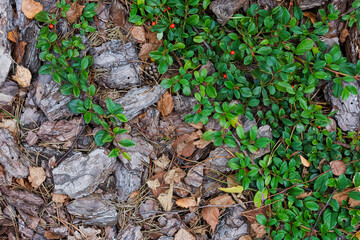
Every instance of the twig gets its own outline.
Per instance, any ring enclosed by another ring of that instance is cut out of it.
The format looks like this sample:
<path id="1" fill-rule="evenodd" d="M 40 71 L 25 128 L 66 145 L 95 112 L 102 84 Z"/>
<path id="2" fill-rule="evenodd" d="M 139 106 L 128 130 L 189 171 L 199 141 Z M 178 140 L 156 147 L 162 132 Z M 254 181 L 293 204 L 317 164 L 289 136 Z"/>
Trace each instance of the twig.
<path id="1" fill-rule="evenodd" d="M 73 149 L 76 143 L 83 132 L 86 126 L 85 121 L 83 116 L 82 119 L 82 124 L 83 124 L 82 128 L 76 137 L 71 146 L 67 151 L 65 154 L 64 154 L 56 161 L 55 166 L 58 166 L 66 157 Z"/>
<path id="2" fill-rule="evenodd" d="M 336 188 L 331 195 L 326 203 L 326 205 L 322 208 L 317 217 L 315 224 L 312 226 L 309 239 L 307 240 L 311 240 L 313 233 L 320 217 L 325 210 L 329 204 L 330 201 L 334 195 L 337 190 Z"/>

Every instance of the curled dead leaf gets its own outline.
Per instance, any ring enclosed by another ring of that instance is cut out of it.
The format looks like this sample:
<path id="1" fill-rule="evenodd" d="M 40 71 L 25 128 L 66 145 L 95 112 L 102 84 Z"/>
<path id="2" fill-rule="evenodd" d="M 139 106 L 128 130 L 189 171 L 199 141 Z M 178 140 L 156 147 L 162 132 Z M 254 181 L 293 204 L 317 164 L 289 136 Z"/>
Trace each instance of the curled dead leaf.
<path id="1" fill-rule="evenodd" d="M 43 5 L 40 3 L 33 0 L 23 0 L 22 3 L 21 9 L 25 16 L 29 19 L 33 19 L 37 13 L 43 11 Z"/>
<path id="2" fill-rule="evenodd" d="M 256 238 L 260 238 L 266 235 L 266 226 L 262 225 L 261 225 L 258 223 L 252 223 L 251 225 L 251 229 L 252 235 Z"/>
<path id="3" fill-rule="evenodd" d="M 349 34 L 349 32 L 347 28 L 344 28 L 341 32 L 339 39 L 341 43 L 344 43 L 346 39 Z"/>
<path id="4" fill-rule="evenodd" d="M 67 195 L 63 194 L 58 194 L 52 193 L 52 201 L 56 202 L 57 203 L 63 203 L 70 198 Z"/>
<path id="5" fill-rule="evenodd" d="M 18 65 L 16 69 L 16 74 L 12 76 L 15 81 L 18 82 L 19 86 L 22 87 L 26 87 L 30 86 L 30 84 L 32 77 L 31 72 L 26 68 L 22 66 Z"/>
<path id="6" fill-rule="evenodd" d="M 179 206 L 183 208 L 196 207 L 197 205 L 197 201 L 196 203 L 195 197 L 185 197 L 187 198 L 182 198 L 177 200 L 176 203 Z"/>
<path id="7" fill-rule="evenodd" d="M 28 179 L 31 184 L 31 186 L 35 189 L 39 188 L 40 185 L 45 181 L 46 177 L 45 171 L 40 167 L 31 167 L 30 165 L 29 170 L 29 175 Z"/>
<path id="8" fill-rule="evenodd" d="M 173 184 L 171 184 L 169 190 L 168 190 L 165 192 L 160 194 L 157 198 L 164 210 L 165 211 L 171 211 L 172 205 L 173 188 Z"/>
<path id="9" fill-rule="evenodd" d="M 310 18 L 310 19 L 313 24 L 317 21 L 317 17 L 315 13 L 311 12 L 303 12 L 303 15 L 308 18 Z"/>
<path id="10" fill-rule="evenodd" d="M 81 5 L 76 2 L 72 2 L 70 7 L 68 11 L 66 13 L 66 18 L 70 23 L 74 23 L 81 15 L 84 7 L 86 6 L 82 5 Z"/>
<path id="11" fill-rule="evenodd" d="M 167 116 L 168 115 L 172 112 L 174 107 L 174 103 L 173 98 L 169 92 L 167 91 L 161 98 L 158 103 L 158 109 L 161 113 L 163 117 Z"/>
<path id="12" fill-rule="evenodd" d="M 173 182 L 177 183 L 181 181 L 180 180 L 186 176 L 186 174 L 183 170 L 179 168 L 174 168 L 176 169 L 172 169 L 165 174 L 164 182 L 168 184 L 175 183 Z"/>
<path id="13" fill-rule="evenodd" d="M 18 33 L 16 31 L 12 30 L 10 31 L 9 31 L 7 36 L 8 40 L 13 41 L 11 42 L 17 43 L 19 39 Z"/>
<path id="14" fill-rule="evenodd" d="M 215 229 L 219 221 L 219 219 L 220 213 L 218 208 L 216 207 L 205 207 L 207 208 L 203 208 L 202 212 L 201 210 L 201 215 L 205 221 L 209 224 L 213 232 L 215 232 Z"/>
<path id="15" fill-rule="evenodd" d="M 156 191 L 159 186 L 160 188 L 160 183 L 158 179 L 153 179 L 155 180 L 149 180 L 146 182 L 149 188 L 155 191 Z"/>
<path id="16" fill-rule="evenodd" d="M 345 174 L 346 170 L 346 165 L 343 161 L 337 160 L 330 162 L 331 169 L 333 173 L 335 176 L 339 176 L 343 174 Z"/>
<path id="17" fill-rule="evenodd" d="M 221 195 L 212 199 L 209 201 L 210 205 L 234 205 L 235 203 L 235 202 L 229 194 L 224 194 L 222 195 Z"/>
<path id="18" fill-rule="evenodd" d="M 302 162 L 303 166 L 308 167 L 310 167 L 311 163 L 305 158 L 301 155 L 300 154 L 301 164 Z"/>
<path id="19" fill-rule="evenodd" d="M 138 42 L 140 43 L 144 43 L 146 40 L 145 31 L 143 27 L 141 26 L 134 26 L 131 30 L 131 34 L 134 39 Z"/>

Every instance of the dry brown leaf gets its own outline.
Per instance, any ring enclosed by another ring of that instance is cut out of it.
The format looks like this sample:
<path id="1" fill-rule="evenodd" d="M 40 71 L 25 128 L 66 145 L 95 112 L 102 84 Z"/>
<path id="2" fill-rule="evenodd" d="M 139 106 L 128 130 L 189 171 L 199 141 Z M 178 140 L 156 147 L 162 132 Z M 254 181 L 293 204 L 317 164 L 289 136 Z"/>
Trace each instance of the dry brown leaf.
<path id="1" fill-rule="evenodd" d="M 110 14 L 115 25 L 116 26 L 124 27 L 125 25 L 125 9 L 120 2 L 116 1 L 115 2 L 111 7 L 110 10 Z"/>
<path id="2" fill-rule="evenodd" d="M 44 233 L 44 237 L 47 239 L 60 239 L 63 237 L 60 235 L 56 234 L 49 231 L 47 231 Z"/>
<path id="3" fill-rule="evenodd" d="M 317 21 L 317 17 L 315 13 L 311 12 L 303 12 L 303 15 L 306 17 L 310 18 L 310 19 L 313 24 Z"/>
<path id="4" fill-rule="evenodd" d="M 165 155 L 163 154 L 161 157 L 153 161 L 154 164 L 160 168 L 165 169 L 170 163 L 170 162 L 169 158 Z"/>
<path id="5" fill-rule="evenodd" d="M 189 135 L 187 139 L 188 139 L 187 141 L 195 140 L 197 139 L 201 139 L 203 134 L 201 130 L 199 130 L 194 132 L 193 132 Z"/>
<path id="6" fill-rule="evenodd" d="M 141 26 L 134 26 L 131 30 L 131 34 L 134 39 L 138 42 L 140 43 L 144 43 L 146 40 L 145 31 L 143 27 Z"/>
<path id="7" fill-rule="evenodd" d="M 306 167 L 310 167 L 311 163 L 305 158 L 301 155 L 300 154 L 301 163 Z"/>
<path id="8" fill-rule="evenodd" d="M 163 117 L 167 116 L 168 115 L 173 111 L 174 105 L 173 97 L 169 93 L 167 90 L 164 95 L 161 98 L 158 103 L 158 109 L 161 113 Z"/>
<path id="9" fill-rule="evenodd" d="M 156 178 L 160 184 L 160 186 L 155 189 L 151 189 L 151 190 L 155 197 L 158 197 L 160 193 L 162 193 L 166 191 L 168 189 L 169 185 L 170 184 L 166 184 L 163 179 L 166 173 L 166 172 L 159 172 L 150 178 L 151 181 L 154 181 Z"/>
<path id="10" fill-rule="evenodd" d="M 173 182 L 177 183 L 181 181 L 181 179 L 185 177 L 186 175 L 186 174 L 183 170 L 179 168 L 174 168 L 176 169 L 172 169 L 165 174 L 164 182 L 168 184 L 175 183 Z"/>
<path id="11" fill-rule="evenodd" d="M 76 2 L 72 2 L 70 7 L 68 11 L 66 13 L 66 18 L 70 23 L 74 23 L 81 15 L 84 7 L 86 6 L 82 5 L 81 5 Z"/>
<path id="12" fill-rule="evenodd" d="M 189 124 L 196 129 L 200 129 L 199 130 L 203 128 L 203 124 L 201 121 L 197 123 L 196 124 L 192 123 Z"/>
<path id="13" fill-rule="evenodd" d="M 96 13 L 99 14 L 101 12 L 103 12 L 99 15 L 98 15 L 98 19 L 99 19 L 104 22 L 108 22 L 109 15 L 109 11 L 103 3 L 99 2 L 97 4 L 97 8 L 95 10 Z"/>
<path id="14" fill-rule="evenodd" d="M 270 213 L 270 206 L 268 205 L 265 206 L 260 208 L 256 208 L 245 212 L 243 212 L 243 216 L 244 216 L 252 223 L 257 223 L 256 216 L 260 214 L 265 215 L 263 216 L 268 216 L 268 213 Z"/>
<path id="15" fill-rule="evenodd" d="M 164 210 L 165 211 L 171 211 L 172 205 L 173 187 L 173 182 L 170 186 L 169 190 L 168 190 L 165 192 L 160 194 L 157 198 Z"/>
<path id="16" fill-rule="evenodd" d="M 8 40 L 13 41 L 11 42 L 17 43 L 17 40 L 19 40 L 18 33 L 16 31 L 12 30 L 10 31 L 9 31 L 7 36 Z"/>
<path id="17" fill-rule="evenodd" d="M 235 202 L 229 194 L 224 194 L 222 195 L 221 195 L 212 199 L 209 201 L 210 205 L 234 205 L 235 203 Z"/>
<path id="18" fill-rule="evenodd" d="M 34 167 L 30 166 L 29 169 L 29 175 L 28 179 L 31 184 L 31 186 L 35 189 L 39 188 L 40 185 L 45 181 L 46 177 L 46 176 L 45 172 L 42 167 Z"/>
<path id="19" fill-rule="evenodd" d="M 189 232 L 182 228 L 180 228 L 178 232 L 175 235 L 175 236 L 174 240 L 196 240 L 196 238 L 191 234 Z"/>
<path id="20" fill-rule="evenodd" d="M 186 157 L 190 157 L 193 153 L 195 150 L 194 141 L 189 139 L 190 134 L 184 134 L 176 139 L 173 144 L 172 146 L 178 154 L 183 156 Z"/>
<path id="21" fill-rule="evenodd" d="M 160 188 L 160 183 L 158 179 L 153 179 L 155 180 L 149 180 L 146 182 L 149 188 L 155 191 L 156 191 L 159 186 Z"/>
<path id="22" fill-rule="evenodd" d="M 339 38 L 341 43 L 344 43 L 345 42 L 347 37 L 349 34 L 349 32 L 347 28 L 344 28 L 341 32 L 341 33 Z"/>
<path id="23" fill-rule="evenodd" d="M 249 235 L 244 235 L 246 236 L 242 236 L 237 240 L 252 240 L 251 236 Z"/>
<path id="24" fill-rule="evenodd" d="M 257 238 L 261 238 L 261 237 L 266 235 L 266 226 L 262 225 L 261 225 L 258 223 L 252 223 L 251 225 L 251 229 L 254 237 Z"/>
<path id="25" fill-rule="evenodd" d="M 346 170 L 346 165 L 343 161 L 337 160 L 333 161 L 330 164 L 332 172 L 335 176 L 339 176 L 343 174 L 345 174 Z"/>
<path id="26" fill-rule="evenodd" d="M 348 201 L 346 200 L 350 197 L 348 197 L 348 193 L 354 189 L 346 189 L 341 192 L 334 194 L 333 199 L 337 201 L 340 204 L 338 205 L 342 205 L 342 201 Z"/>
<path id="27" fill-rule="evenodd" d="M 214 233 L 215 231 L 215 229 L 219 221 L 219 219 L 220 213 L 218 208 L 216 207 L 207 207 L 202 210 L 201 214 L 204 219 L 210 226 L 213 231 Z"/>
<path id="28" fill-rule="evenodd" d="M 99 229 L 95 229 L 90 227 L 86 228 L 87 227 L 80 226 L 79 229 L 82 232 L 76 231 L 74 233 L 75 236 L 70 236 L 69 235 L 68 240 L 73 240 L 84 239 L 83 233 L 85 235 L 87 240 L 99 240 L 104 239 L 98 236 L 97 235 L 101 233 L 101 230 Z"/>
<path id="29" fill-rule="evenodd" d="M 162 44 L 160 43 L 155 44 L 153 43 L 146 43 L 144 44 L 143 44 L 139 53 L 138 58 L 141 60 L 146 61 L 149 57 L 149 53 L 153 51 L 156 51 L 159 47 Z"/>
<path id="30" fill-rule="evenodd" d="M 200 149 L 203 149 L 204 148 L 211 143 L 211 141 L 207 141 L 201 138 L 202 139 L 200 139 L 196 141 L 194 141 L 193 145 Z"/>
<path id="31" fill-rule="evenodd" d="M 19 86 L 22 87 L 26 87 L 30 86 L 30 84 L 32 76 L 30 71 L 26 68 L 22 66 L 18 65 L 16 70 L 16 74 L 12 76 L 15 81 L 18 82 Z"/>
<path id="32" fill-rule="evenodd" d="M 58 194 L 52 193 L 52 201 L 56 202 L 57 203 L 62 203 L 66 202 L 69 198 L 67 195 L 63 194 Z"/>
<path id="33" fill-rule="evenodd" d="M 185 197 L 187 198 L 182 198 L 177 200 L 176 203 L 179 206 L 183 208 L 196 207 L 197 205 L 197 201 L 196 203 L 195 197 Z"/>
<path id="34" fill-rule="evenodd" d="M 17 131 L 18 133 L 18 128 L 17 121 L 14 119 L 3 119 L 1 123 L 0 121 L 0 128 L 4 128 L 9 130 L 12 134 L 16 135 Z"/>
<path id="35" fill-rule="evenodd" d="M 19 42 L 21 43 L 15 45 L 15 48 L 13 52 L 12 53 L 13 58 L 15 59 L 16 63 L 20 63 L 22 58 L 23 58 L 25 52 L 25 48 L 27 44 L 27 42 L 23 41 Z"/>
<path id="36" fill-rule="evenodd" d="M 21 9 L 25 16 L 29 19 L 33 19 L 37 13 L 43 11 L 43 5 L 40 3 L 33 0 L 23 0 L 22 3 Z"/>
<path id="37" fill-rule="evenodd" d="M 235 187 L 239 185 L 239 184 L 236 179 L 237 179 L 235 175 L 236 174 L 232 174 L 227 176 L 227 181 L 228 187 Z"/>
<path id="38" fill-rule="evenodd" d="M 21 186 L 29 190 L 30 192 L 32 189 L 32 188 L 28 180 L 26 179 L 20 178 L 22 179 L 15 179 L 16 182 Z M 0 168 L 0 171 L 1 173 L 3 169 L 1 168 Z M 0 175 L 1 177 L 2 173 Z"/>
<path id="39" fill-rule="evenodd" d="M 301 199 L 305 199 L 307 197 L 312 195 L 314 193 L 312 192 L 304 192 L 296 196 L 296 198 Z"/>

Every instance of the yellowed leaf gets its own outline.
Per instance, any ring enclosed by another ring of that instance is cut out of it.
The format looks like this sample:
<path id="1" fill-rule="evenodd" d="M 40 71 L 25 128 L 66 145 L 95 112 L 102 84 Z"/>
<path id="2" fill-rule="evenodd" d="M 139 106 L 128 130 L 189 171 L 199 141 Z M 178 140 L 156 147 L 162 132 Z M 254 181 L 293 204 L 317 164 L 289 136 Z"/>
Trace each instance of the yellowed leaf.
<path id="1" fill-rule="evenodd" d="M 215 229 L 219 221 L 219 219 L 220 213 L 218 208 L 216 207 L 205 207 L 201 212 L 201 214 L 203 218 L 210 226 L 213 232 L 215 232 Z"/>
<path id="2" fill-rule="evenodd" d="M 197 205 L 197 201 L 196 203 L 195 197 L 185 197 L 187 198 L 182 198 L 177 200 L 176 203 L 179 206 L 183 208 L 196 207 Z"/>
<path id="3" fill-rule="evenodd" d="M 16 69 L 16 73 L 17 74 L 13 75 L 13 79 L 18 83 L 20 87 L 26 87 L 30 86 L 30 84 L 32 77 L 31 72 L 26 68 L 22 66 L 18 65 Z"/>
<path id="4" fill-rule="evenodd" d="M 168 90 L 161 98 L 158 103 L 158 109 L 161 113 L 163 117 L 166 116 L 171 113 L 174 107 L 173 97 L 169 94 Z"/>
<path id="5" fill-rule="evenodd" d="M 146 182 L 149 188 L 155 191 L 156 191 L 157 188 L 160 187 L 160 183 L 158 179 L 153 179 L 155 180 L 149 180 Z"/>
<path id="6" fill-rule="evenodd" d="M 172 205 L 173 188 L 173 184 L 174 183 L 170 184 L 170 189 L 165 192 L 160 194 L 157 198 L 164 210 L 165 211 L 171 211 Z"/>
<path id="7" fill-rule="evenodd" d="M 35 189 L 39 188 L 40 185 L 45 181 L 46 177 L 45 171 L 40 167 L 34 167 L 30 166 L 29 169 L 29 175 L 28 179 L 31 184 L 31 186 Z"/>
<path id="8" fill-rule="evenodd" d="M 231 193 L 242 193 L 243 191 L 243 187 L 241 186 L 236 186 L 236 187 L 220 188 L 218 189 L 224 192 Z"/>
<path id="9" fill-rule="evenodd" d="M 300 154 L 301 163 L 306 167 L 310 167 L 311 163 L 305 158 L 301 155 Z"/>
<path id="10" fill-rule="evenodd" d="M 40 3 L 33 0 L 23 0 L 22 3 L 21 9 L 25 16 L 29 19 L 33 19 L 37 13 L 43 11 L 43 5 Z"/>

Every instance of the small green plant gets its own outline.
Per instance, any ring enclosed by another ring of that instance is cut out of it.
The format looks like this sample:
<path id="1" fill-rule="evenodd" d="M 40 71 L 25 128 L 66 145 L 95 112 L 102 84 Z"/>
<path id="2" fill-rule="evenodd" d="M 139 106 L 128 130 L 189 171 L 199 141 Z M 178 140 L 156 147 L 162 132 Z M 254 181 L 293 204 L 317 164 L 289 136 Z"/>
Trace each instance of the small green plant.
<path id="1" fill-rule="evenodd" d="M 64 38 L 60 38 L 56 31 L 56 25 L 58 21 L 55 14 L 49 14 L 48 12 L 42 11 L 35 16 L 36 20 L 45 23 L 39 33 L 37 47 L 41 49 L 40 58 L 47 63 L 41 66 L 39 70 L 39 74 L 48 74 L 52 75 L 54 81 L 61 85 L 60 90 L 63 95 L 73 95 L 75 99 L 66 104 L 72 113 L 77 114 L 82 114 L 85 122 L 88 124 L 91 122 L 102 126 L 104 128 L 95 134 L 95 142 L 97 146 L 101 146 L 108 142 L 115 142 L 117 146 L 110 152 L 109 157 L 116 157 L 121 153 L 127 159 L 132 159 L 128 153 L 121 150 L 121 146 L 126 147 L 130 147 L 136 145 L 131 140 L 127 139 L 115 141 L 116 134 L 124 134 L 127 130 L 117 127 L 118 121 L 123 122 L 127 122 L 126 116 L 122 114 L 123 110 L 120 104 L 115 103 L 108 97 L 106 101 L 106 110 L 95 102 L 96 87 L 89 82 L 91 67 L 93 60 L 92 56 L 86 55 L 84 46 L 80 37 L 74 36 L 68 39 Z M 88 32 L 94 32 L 95 28 L 89 25 L 95 15 L 96 3 L 90 3 L 85 6 L 79 22 L 72 25 L 74 29 L 82 35 Z M 70 5 L 63 0 L 59 3 L 56 3 L 57 7 L 61 9 L 63 18 L 69 9 Z"/>
<path id="2" fill-rule="evenodd" d="M 154 0 L 140 0 L 133 4 L 130 14 L 130 21 L 138 25 L 144 24 L 148 19 L 151 23 L 151 30 L 157 33 L 158 39 L 163 39 L 163 46 L 149 55 L 158 63 L 160 73 L 166 73 L 170 65 L 179 64 L 179 72 L 160 82 L 164 88 L 190 96 L 194 96 L 198 103 L 194 106 L 192 114 L 185 117 L 187 122 L 207 124 L 210 118 L 218 120 L 222 128 L 220 131 L 207 130 L 202 137 L 206 140 L 213 140 L 216 147 L 224 143 L 231 147 L 238 147 L 239 151 L 227 164 L 236 171 L 237 179 L 246 191 L 254 191 L 254 203 L 256 207 L 267 206 L 272 209 L 265 215 L 255 217 L 260 224 L 265 225 L 268 237 L 272 239 L 336 239 L 344 233 L 349 240 L 358 228 L 360 210 L 349 203 L 354 200 L 360 200 L 359 185 L 360 156 L 357 150 L 359 146 L 359 134 L 354 132 L 346 135 L 339 129 L 330 133 L 325 129 L 334 113 L 329 113 L 324 110 L 316 90 L 321 80 L 329 83 L 335 96 L 346 100 L 351 94 L 358 95 L 357 88 L 343 83 L 360 80 L 360 61 L 355 64 L 349 62 L 342 54 L 340 47 L 336 44 L 327 52 L 327 46 L 321 39 L 328 31 L 332 21 L 339 18 L 339 12 L 330 4 L 327 10 L 319 9 L 320 21 L 312 23 L 310 19 L 305 19 L 299 5 L 290 5 L 291 12 L 286 7 L 278 6 L 271 10 L 260 9 L 256 4 L 250 6 L 246 13 L 236 14 L 223 26 L 219 25 L 214 16 L 207 11 L 210 1 Z M 268 125 L 272 128 L 272 140 L 258 137 L 257 127 L 253 126 L 249 132 L 245 132 L 239 120 L 240 115 L 252 120 L 257 120 L 259 126 Z M 356 9 L 348 15 L 343 16 L 343 20 L 349 21 L 349 26 L 356 22 L 360 4 L 356 0 L 352 6 Z M 252 159 L 251 154 L 270 145 L 271 152 L 260 158 Z M 198 67 L 212 62 L 216 72 L 210 76 L 206 70 L 199 72 Z M 336 171 L 329 166 L 339 160 L 345 171 Z M 345 194 L 347 198 L 340 203 L 333 198 L 335 192 Z M 325 206 L 325 211 L 319 211 Z"/>

